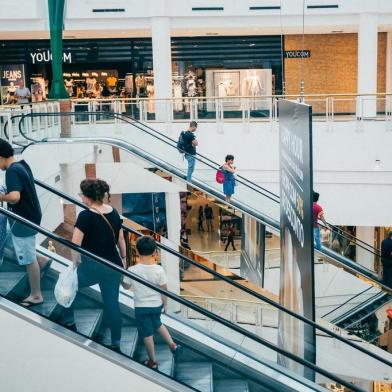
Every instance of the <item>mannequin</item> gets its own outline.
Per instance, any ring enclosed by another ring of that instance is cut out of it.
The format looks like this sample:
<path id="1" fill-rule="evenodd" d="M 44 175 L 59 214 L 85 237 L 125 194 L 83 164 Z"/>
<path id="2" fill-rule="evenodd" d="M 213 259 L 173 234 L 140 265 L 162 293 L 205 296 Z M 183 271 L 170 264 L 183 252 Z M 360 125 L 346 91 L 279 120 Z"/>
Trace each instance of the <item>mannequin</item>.
<path id="1" fill-rule="evenodd" d="M 177 80 L 173 81 L 173 97 L 175 98 L 173 106 L 173 110 L 176 111 L 181 111 L 183 110 L 182 93 L 182 85 L 180 80 Z"/>
<path id="2" fill-rule="evenodd" d="M 32 102 L 39 102 L 43 101 L 43 97 L 44 93 L 42 89 L 41 85 L 37 79 L 34 79 L 31 88 Z"/>
<path id="3" fill-rule="evenodd" d="M 126 94 L 128 94 L 132 95 L 133 93 L 133 75 L 131 73 L 127 73 L 125 77 L 125 83 L 124 81 L 125 86 L 125 90 Z"/>
<path id="4" fill-rule="evenodd" d="M 68 92 L 70 97 L 73 95 L 73 79 L 65 79 L 64 84 L 65 82 L 65 86 Z"/>
<path id="5" fill-rule="evenodd" d="M 144 75 L 138 74 L 135 79 L 136 91 L 137 98 L 138 97 L 140 97 L 140 95 L 145 86 L 145 80 Z"/>
<path id="6" fill-rule="evenodd" d="M 155 94 L 155 91 L 154 86 L 152 82 L 148 82 L 146 88 L 146 92 L 149 99 L 147 109 L 148 113 L 154 113 L 155 111 L 155 103 L 153 99 Z"/>
<path id="7" fill-rule="evenodd" d="M 95 86 L 97 82 L 96 78 L 94 77 L 87 77 L 86 80 L 86 92 L 89 93 L 93 93 L 95 90 Z"/>

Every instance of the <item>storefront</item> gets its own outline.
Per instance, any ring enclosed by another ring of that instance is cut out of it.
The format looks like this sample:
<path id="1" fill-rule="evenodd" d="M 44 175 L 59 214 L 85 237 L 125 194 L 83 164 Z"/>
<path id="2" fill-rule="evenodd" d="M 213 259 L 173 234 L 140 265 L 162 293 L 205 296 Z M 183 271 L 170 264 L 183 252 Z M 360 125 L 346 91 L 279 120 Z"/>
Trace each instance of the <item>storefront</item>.
<path id="1" fill-rule="evenodd" d="M 214 96 L 226 98 L 241 96 L 256 97 L 282 93 L 282 71 L 281 40 L 280 36 L 252 36 L 220 37 L 190 37 L 172 38 L 173 97 L 180 98 L 174 108 L 175 112 L 186 112 L 190 109 L 184 102 L 183 98 Z M 150 38 L 132 39 L 63 40 L 63 60 L 64 82 L 71 98 L 102 97 L 154 97 L 154 81 L 152 55 L 152 43 Z M 50 40 L 33 40 L 31 41 L 0 41 L 0 66 L 8 68 L 23 66 L 23 77 L 27 86 L 32 90 L 32 102 L 46 99 L 52 78 Z M 10 100 L 9 81 L 3 85 L 2 97 L 4 103 Z M 233 111 L 241 109 L 239 100 L 227 103 Z M 254 100 L 251 104 L 251 110 L 263 110 L 262 104 Z M 205 111 L 214 111 L 213 103 L 206 102 Z"/>
<path id="2" fill-rule="evenodd" d="M 112 39 L 90 40 L 64 40 L 63 47 L 63 73 L 65 85 L 72 98 L 111 96 L 147 96 L 145 81 L 152 77 L 152 46 L 150 37 L 140 39 Z M 31 89 L 33 102 L 45 99 L 48 93 L 52 77 L 50 44 L 49 40 L 36 40 L 32 41 L 6 41 L 0 42 L 0 68 L 20 65 L 24 66 L 23 77 L 27 86 Z M 7 84 L 3 86 L 2 96 L 4 104 L 9 98 Z M 41 90 L 40 95 L 33 92 Z M 145 83 L 137 84 L 141 80 Z"/>

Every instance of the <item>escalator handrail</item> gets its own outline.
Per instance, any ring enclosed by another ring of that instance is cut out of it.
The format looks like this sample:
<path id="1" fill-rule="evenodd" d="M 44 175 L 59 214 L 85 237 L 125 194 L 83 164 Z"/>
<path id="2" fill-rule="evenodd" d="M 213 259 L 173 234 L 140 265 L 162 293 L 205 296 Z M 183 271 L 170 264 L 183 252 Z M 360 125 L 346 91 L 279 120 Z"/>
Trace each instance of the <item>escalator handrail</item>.
<path id="1" fill-rule="evenodd" d="M 120 148 L 133 153 L 146 160 L 177 177 L 185 181 L 185 176 L 182 172 L 178 172 L 176 168 L 170 165 L 166 166 L 162 160 L 157 160 L 152 157 L 142 150 L 125 141 L 106 137 L 62 138 L 43 139 L 43 141 L 33 139 L 26 135 L 22 129 L 22 119 L 19 123 L 19 130 L 23 137 L 34 143 L 42 143 L 46 142 L 59 143 L 78 142 L 99 143 L 111 145 L 115 145 Z M 383 284 L 377 275 L 371 270 L 357 263 L 338 254 L 327 248 L 318 251 L 331 258 L 350 270 L 351 273 L 358 274 L 370 280 L 381 287 L 385 290 L 390 291 L 391 289 Z M 257 211 L 241 202 L 233 201 L 230 204 L 274 230 L 279 231 L 279 223 L 273 219 L 262 215 Z M 222 200 L 222 195 L 214 189 L 201 182 L 193 181 L 192 185 L 195 186 L 195 184 L 206 193 Z M 19 116 L 24 117 L 31 114 Z M 27 149 L 32 143 L 26 146 Z"/>
<path id="2" fill-rule="evenodd" d="M 157 246 L 167 252 L 168 252 L 182 260 L 185 261 L 223 281 L 252 296 L 267 303 L 276 309 L 289 315 L 338 340 L 368 355 L 372 356 L 376 359 L 382 359 L 382 358 L 345 338 L 336 333 L 333 332 L 311 320 L 286 308 L 263 295 L 254 291 L 247 287 L 242 285 L 235 281 L 214 270 L 209 268 L 182 254 L 174 249 L 159 242 L 157 242 Z M 35 179 L 35 183 L 39 186 L 76 205 L 84 209 L 88 208 L 85 204 L 43 182 Z M 122 229 L 138 236 L 142 236 L 143 234 L 122 223 Z"/>
<path id="3" fill-rule="evenodd" d="M 176 141 L 168 136 L 160 132 L 146 124 L 136 119 L 132 116 L 126 114 L 120 113 L 116 113 L 121 117 L 129 118 L 131 119 L 136 123 L 145 127 L 151 131 L 155 132 L 156 133 L 160 136 L 165 138 L 176 145 Z M 236 173 L 236 177 L 239 178 L 252 186 L 249 187 L 254 188 L 252 187 L 259 188 L 259 189 L 261 193 L 265 192 L 269 193 L 272 197 L 279 199 L 280 199 L 280 197 L 272 192 L 248 179 Z M 203 159 L 210 162 L 210 164 L 216 166 L 217 170 L 221 165 L 214 161 L 204 155 L 197 152 L 195 156 L 199 156 Z M 81 114 L 85 112 L 82 112 L 78 114 Z M 275 201 L 278 202 L 278 200 Z"/>
<path id="4" fill-rule="evenodd" d="M 23 117 L 22 121 L 25 117 L 46 116 L 57 116 L 61 115 L 63 116 L 90 115 L 88 116 L 97 115 L 106 116 L 121 120 L 152 136 L 167 144 L 171 147 L 176 149 L 176 142 L 172 139 L 149 126 L 135 119 L 131 116 L 124 115 L 119 113 L 103 112 L 62 112 L 58 113 L 27 113 L 13 117 Z M 272 192 L 247 179 L 244 177 L 237 175 L 236 177 L 241 179 L 238 182 L 277 203 L 279 203 L 280 197 Z M 377 249 L 349 233 L 343 232 L 345 234 L 338 234 L 342 237 L 349 240 L 354 239 L 358 246 L 369 252 L 374 254 L 376 256 L 380 256 L 379 252 Z M 197 153 L 195 158 L 216 171 L 220 166 L 222 166 L 201 154 Z M 342 231 L 341 229 L 329 223 L 326 224 L 336 232 Z M 138 125 L 144 126 L 160 136 L 154 135 L 139 126 Z M 170 143 L 161 139 L 164 138 L 172 142 Z M 128 119 L 131 119 L 134 123 L 127 121 Z M 207 160 L 210 164 L 205 162 L 201 159 Z M 29 141 L 35 141 L 32 139 L 28 138 Z M 266 192 L 270 195 L 267 195 L 263 192 Z M 363 244 L 363 246 L 357 244 L 359 243 Z M 198 159 L 197 156 L 203 158 Z M 247 181 L 246 185 L 243 181 Z M 256 186 L 259 190 L 255 189 Z M 170 144 L 174 142 L 174 145 Z M 20 122 L 19 127 L 20 129 Z"/>
<path id="5" fill-rule="evenodd" d="M 184 180 L 184 176 L 183 173 L 177 173 L 176 168 L 169 165 L 170 167 L 164 165 L 162 160 L 158 161 L 154 160 L 151 156 L 146 155 L 144 151 L 141 153 L 139 149 L 129 143 L 128 142 L 116 139 L 99 137 L 91 138 L 67 138 L 53 139 L 41 141 L 30 138 L 24 132 L 22 128 L 22 119 L 19 123 L 19 128 L 21 135 L 31 142 L 33 142 L 26 146 L 27 149 L 33 143 L 52 142 L 64 143 L 72 141 L 77 142 L 101 142 L 102 144 L 115 145 L 128 152 L 132 151 L 135 154 L 151 162 L 155 165 Z M 369 279 L 387 291 L 391 290 L 390 288 L 385 286 L 374 272 L 359 264 L 338 254 L 327 248 L 324 248 L 319 252 L 325 255 L 336 261 L 340 264 L 349 269 L 352 273 L 361 275 L 367 279 Z M 279 223 L 271 218 L 262 215 L 238 201 L 235 201 L 230 204 L 255 218 L 255 219 L 268 226 L 269 226 L 278 231 L 279 229 Z M 220 200 L 223 196 L 215 190 L 209 188 L 205 183 L 198 183 L 199 188 Z M 22 117 L 30 115 L 29 114 L 18 117 Z"/>
<path id="6" fill-rule="evenodd" d="M 347 300 L 332 310 L 321 316 L 321 318 L 324 318 L 341 308 L 348 303 L 361 295 L 365 293 L 373 288 L 373 286 L 369 286 L 371 287 L 368 287 L 364 290 L 359 293 L 358 293 L 351 297 Z"/>
<path id="7" fill-rule="evenodd" d="M 98 263 L 127 277 L 185 306 L 220 324 L 270 349 L 275 352 L 280 354 L 332 380 L 336 381 L 345 386 L 359 392 L 363 392 L 362 390 L 324 369 L 296 355 L 289 352 L 284 349 L 233 323 L 216 314 L 209 311 L 171 292 L 166 290 L 115 264 L 99 256 L 93 254 L 79 246 L 44 228 L 0 206 L 0 213 L 12 219 L 17 221 L 41 234 L 42 234 L 80 254 L 84 255 Z M 383 363 L 392 367 L 392 362 L 379 358 Z"/>
<path id="8" fill-rule="evenodd" d="M 11 117 L 14 118 L 21 118 L 19 125 L 19 129 L 20 131 L 26 139 L 33 142 L 37 142 L 38 141 L 33 139 L 22 133 L 21 126 L 22 122 L 26 117 L 47 116 L 65 116 L 88 115 L 104 115 L 122 120 L 126 123 L 129 124 L 169 145 L 170 147 L 175 148 L 176 147 L 156 136 L 134 124 L 124 119 L 134 119 L 131 117 L 122 115 L 122 114 L 106 112 L 62 112 L 60 113 L 28 113 Z M 378 251 L 370 245 L 348 233 L 344 232 L 345 234 L 338 234 L 342 237 L 350 240 L 354 238 L 357 243 L 357 246 L 361 247 L 366 251 L 373 254 L 375 256 L 379 256 Z M 277 203 L 279 203 L 279 200 L 274 200 L 270 197 L 262 192 L 255 189 L 249 186 L 250 185 L 242 184 L 252 189 L 256 192 L 264 196 Z M 163 137 L 173 142 L 175 141 L 169 138 L 150 127 L 146 126 L 148 128 Z M 216 167 L 211 166 L 211 165 L 200 160 L 204 164 L 209 166 L 215 170 L 217 170 L 218 164 L 210 160 Z M 342 231 L 335 226 L 330 225 L 336 232 Z M 136 120 L 133 121 L 144 126 L 144 124 Z M 278 221 L 275 225 L 271 224 L 271 226 L 276 227 L 279 225 Z M 270 193 L 275 197 L 279 197 L 278 196 L 268 191 Z M 202 157 L 208 160 L 210 159 L 205 157 L 200 155 Z M 269 217 L 270 222 L 274 219 Z M 363 243 L 364 245 L 358 245 L 358 243 Z M 368 250 L 373 248 L 374 252 L 370 250 Z M 345 235 L 346 234 L 350 237 L 346 237 Z M 254 185 L 258 185 L 251 182 Z"/>
<path id="9" fill-rule="evenodd" d="M 36 117 L 43 116 L 41 117 L 62 116 L 78 116 L 83 115 L 94 116 L 98 115 L 110 117 L 121 120 L 126 123 L 131 125 L 143 132 L 148 134 L 158 140 L 174 149 L 179 153 L 177 149 L 176 145 L 172 145 L 169 141 L 174 142 L 173 139 L 167 138 L 168 140 L 164 140 L 164 138 L 158 136 L 145 129 L 142 129 L 137 121 L 136 123 L 128 121 L 130 118 L 125 116 L 125 117 L 117 113 L 103 112 L 60 112 L 56 113 L 55 112 L 51 113 L 28 113 L 20 115 L 22 118 L 22 120 L 27 117 Z M 205 165 L 214 170 L 217 170 L 221 166 L 216 163 L 206 162 L 202 159 L 205 159 L 205 158 L 199 154 L 195 154 L 195 159 Z M 278 202 L 274 199 L 277 195 L 272 194 L 273 196 L 265 194 L 262 191 L 254 189 L 247 184 L 243 183 L 240 179 L 236 182 L 240 183 L 246 187 L 251 188 L 256 192 L 269 199 L 275 202 Z M 163 135 L 159 133 L 160 136 L 164 136 Z M 266 191 L 270 194 L 272 192 Z M 153 131 L 156 133 L 158 131 Z"/>
<path id="10" fill-rule="evenodd" d="M 176 145 L 176 141 L 168 136 L 160 132 L 146 124 L 136 119 L 132 116 L 120 113 L 115 114 L 124 121 L 123 118 L 129 118 L 138 124 L 146 128 L 164 138 L 168 140 Z M 265 192 L 269 193 L 272 197 L 276 198 L 275 202 L 280 203 L 280 196 L 272 192 L 250 180 L 236 173 L 236 177 L 246 182 L 251 185 L 249 187 L 253 189 L 258 192 L 255 188 L 259 188 L 260 189 L 259 193 L 263 193 Z M 347 232 L 343 231 L 344 235 L 340 234 L 343 238 L 349 239 L 353 239 L 357 242 L 364 244 L 368 248 L 372 249 L 376 255 L 379 255 L 379 251 L 377 249 Z M 210 162 L 217 170 L 221 165 L 202 154 L 196 152 L 196 155 Z M 328 222 L 327 221 L 328 226 L 337 232 L 342 230 Z M 101 111 L 97 113 L 102 113 Z M 344 236 L 347 235 L 347 237 Z"/>

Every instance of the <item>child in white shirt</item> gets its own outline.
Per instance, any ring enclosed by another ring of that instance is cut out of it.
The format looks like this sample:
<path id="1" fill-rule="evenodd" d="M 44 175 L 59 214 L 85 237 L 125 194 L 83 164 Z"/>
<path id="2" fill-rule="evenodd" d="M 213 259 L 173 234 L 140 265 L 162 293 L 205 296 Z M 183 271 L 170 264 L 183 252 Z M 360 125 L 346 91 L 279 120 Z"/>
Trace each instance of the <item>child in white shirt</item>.
<path id="1" fill-rule="evenodd" d="M 166 327 L 161 323 L 161 313 L 167 311 L 167 297 L 154 290 L 149 288 L 142 284 L 133 280 L 126 276 L 123 280 L 123 287 L 127 289 L 133 288 L 134 293 L 135 317 L 139 334 L 143 339 L 149 358 L 142 363 L 153 369 L 158 369 L 157 357 L 155 352 L 153 335 L 156 331 L 165 341 L 174 355 L 178 355 L 182 347 L 175 343 Z M 128 270 L 146 280 L 167 290 L 167 279 L 166 274 L 162 266 L 156 264 L 155 257 L 157 249 L 155 240 L 149 236 L 141 236 L 136 243 L 136 248 L 139 254 L 139 263 L 129 268 Z"/>

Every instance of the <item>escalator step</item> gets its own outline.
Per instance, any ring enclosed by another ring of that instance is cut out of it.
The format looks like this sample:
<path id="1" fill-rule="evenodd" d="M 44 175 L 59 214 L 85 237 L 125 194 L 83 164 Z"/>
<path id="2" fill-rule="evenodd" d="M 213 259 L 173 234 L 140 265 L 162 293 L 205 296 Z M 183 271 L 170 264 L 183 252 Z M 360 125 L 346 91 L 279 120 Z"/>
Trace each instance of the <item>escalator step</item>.
<path id="1" fill-rule="evenodd" d="M 214 392 L 249 392 L 249 387 L 247 381 L 242 379 L 232 379 L 228 380 L 222 380 L 214 381 Z"/>
<path id="2" fill-rule="evenodd" d="M 4 296 L 7 296 L 18 283 L 26 276 L 26 272 L 5 272 L 1 271 L 0 276 L 0 294 Z"/>
<path id="3" fill-rule="evenodd" d="M 121 343 L 120 347 L 123 354 L 130 356 L 133 354 L 137 340 L 137 331 L 136 327 L 130 326 L 122 326 L 122 334 Z M 97 338 L 98 342 L 104 345 L 111 345 L 111 334 L 109 328 L 104 328 L 99 331 L 99 335 Z"/>
<path id="4" fill-rule="evenodd" d="M 175 367 L 175 379 L 184 383 L 202 392 L 213 392 L 213 376 L 212 363 L 208 362 L 183 362 L 181 363 L 177 363 Z"/>
<path id="5" fill-rule="evenodd" d="M 43 293 L 44 303 L 40 305 L 32 307 L 31 310 L 37 313 L 46 317 L 49 317 L 52 313 L 58 304 L 54 296 L 54 294 L 53 290 L 43 290 Z"/>
<path id="6" fill-rule="evenodd" d="M 96 329 L 98 325 L 102 315 L 102 309 L 96 308 L 88 308 L 80 309 L 74 309 L 75 320 L 78 332 L 86 336 L 91 337 Z"/>

